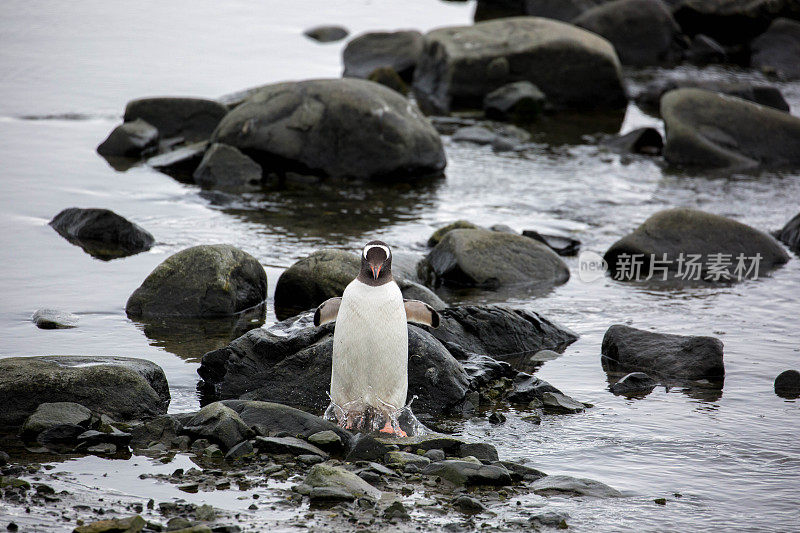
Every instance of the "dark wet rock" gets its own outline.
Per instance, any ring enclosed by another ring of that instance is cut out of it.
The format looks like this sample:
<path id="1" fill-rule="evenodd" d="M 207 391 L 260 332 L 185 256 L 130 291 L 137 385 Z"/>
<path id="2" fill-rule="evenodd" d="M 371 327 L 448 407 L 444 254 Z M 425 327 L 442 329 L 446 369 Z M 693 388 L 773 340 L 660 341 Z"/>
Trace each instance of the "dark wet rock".
<path id="1" fill-rule="evenodd" d="M 493 411 L 488 417 L 488 421 L 492 424 L 499 425 L 505 423 L 507 419 L 503 413 L 497 411 Z"/>
<path id="2" fill-rule="evenodd" d="M 319 26 L 317 27 L 311 28 L 304 31 L 304 35 L 313 40 L 323 43 L 327 43 L 339 41 L 345 38 L 349 35 L 349 31 L 345 28 L 341 26 Z"/>
<path id="3" fill-rule="evenodd" d="M 617 395 L 628 395 L 649 394 L 656 386 L 657 382 L 647 374 L 643 372 L 632 372 L 627 374 L 614 384 L 610 386 L 611 392 Z"/>
<path id="4" fill-rule="evenodd" d="M 534 481 L 545 477 L 547 474 L 537 469 L 522 464 L 509 461 L 499 461 L 493 464 L 496 466 L 501 466 L 505 468 L 510 472 L 511 476 L 514 481 Z"/>
<path id="5" fill-rule="evenodd" d="M 468 461 L 460 460 L 446 460 L 440 462 L 432 463 L 423 469 L 422 472 L 427 475 L 438 476 L 457 486 L 466 485 L 511 485 L 511 477 L 508 471 L 504 467 L 476 464 Z"/>
<path id="6" fill-rule="evenodd" d="M 255 447 L 260 453 L 279 454 L 304 455 L 315 455 L 327 460 L 329 455 L 324 451 L 313 445 L 295 437 L 268 437 L 258 436 L 255 440 Z"/>
<path id="7" fill-rule="evenodd" d="M 479 23 L 472 26 L 440 28 L 429 32 L 415 73 L 413 89 L 421 108 L 428 114 L 446 114 L 453 110 L 467 108 L 478 109 L 482 107 L 484 96 L 509 83 L 526 80 L 534 83 L 555 107 L 613 109 L 623 108 L 627 101 L 621 79 L 620 64 L 612 45 L 603 38 L 574 26 L 543 18 L 520 17 Z"/>
<path id="8" fill-rule="evenodd" d="M 747 43 L 753 38 L 763 33 L 774 19 L 781 16 L 792 16 L 796 19 L 800 13 L 800 9 L 794 0 L 671 0 L 674 17 L 685 33 L 692 35 L 703 33 L 726 45 Z"/>
<path id="9" fill-rule="evenodd" d="M 564 284 L 569 278 L 569 269 L 560 257 L 548 247 L 531 239 L 520 236 L 480 229 L 457 229 L 447 233 L 428 255 L 419 270 L 421 276 L 431 285 L 445 284 L 455 286 L 483 287 L 493 289 L 510 285 L 531 284 L 544 287 Z"/>
<path id="10" fill-rule="evenodd" d="M 524 0 L 525 14 L 532 16 L 549 18 L 567 22 L 571 21 L 585 11 L 590 9 L 603 2 L 603 0 Z"/>
<path id="11" fill-rule="evenodd" d="M 88 524 L 77 526 L 72 533 L 137 533 L 143 530 L 146 524 L 145 519 L 138 515 L 127 518 L 123 518 L 109 519 L 92 522 Z"/>
<path id="12" fill-rule="evenodd" d="M 488 443 L 465 443 L 460 446 L 459 451 L 459 456 L 462 457 L 472 456 L 482 461 L 489 462 L 494 462 L 499 460 L 497 451 L 495 447 Z"/>
<path id="13" fill-rule="evenodd" d="M 564 235 L 556 235 L 542 234 L 535 230 L 523 230 L 522 235 L 538 241 L 546 245 L 560 256 L 572 256 L 577 255 L 581 245 L 580 241 Z"/>
<path id="14" fill-rule="evenodd" d="M 586 407 L 585 405 L 562 393 L 549 391 L 542 392 L 541 401 L 544 407 L 558 412 L 571 413 L 576 413 L 584 411 Z"/>
<path id="15" fill-rule="evenodd" d="M 325 487 L 341 489 L 346 491 L 355 498 L 365 498 L 370 500 L 377 501 L 381 495 L 381 491 L 377 489 L 353 473 L 342 468 L 325 464 L 319 464 L 313 466 L 308 473 L 303 483 L 313 488 L 318 487 Z"/>
<path id="16" fill-rule="evenodd" d="M 67 329 L 77 327 L 79 319 L 78 316 L 67 312 L 55 309 L 39 309 L 33 313 L 31 320 L 39 329 Z"/>
<path id="17" fill-rule="evenodd" d="M 73 445 L 77 441 L 77 437 L 85 431 L 85 427 L 74 424 L 66 423 L 51 425 L 39 433 L 36 437 L 36 441 L 44 445 L 64 445 L 69 444 Z"/>
<path id="18" fill-rule="evenodd" d="M 86 447 L 85 449 L 87 454 L 102 455 L 112 455 L 118 452 L 118 448 L 116 444 L 110 443 L 101 443 Z"/>
<path id="19" fill-rule="evenodd" d="M 128 103 L 125 110 L 124 119 L 126 123 L 134 120 L 141 119 L 156 127 L 162 137 L 179 137 L 188 142 L 202 141 L 209 138 L 214 129 L 220 121 L 228 112 L 228 108 L 221 103 L 211 100 L 196 98 L 164 97 L 136 99 Z"/>
<path id="20" fill-rule="evenodd" d="M 774 382 L 774 387 L 775 393 L 779 396 L 792 399 L 800 397 L 800 373 L 796 370 L 786 370 L 777 376 Z"/>
<path id="21" fill-rule="evenodd" d="M 406 508 L 401 501 L 393 501 L 384 511 L 383 516 L 385 520 L 399 519 L 400 520 L 410 520 L 410 516 Z"/>
<path id="22" fill-rule="evenodd" d="M 650 272 L 651 258 L 655 258 L 659 264 L 653 263 L 653 279 L 661 280 L 665 277 L 688 281 L 698 279 L 720 282 L 740 281 L 763 275 L 770 270 L 788 261 L 789 256 L 780 244 L 770 235 L 729 218 L 692 209 L 677 208 L 660 211 L 651 216 L 635 230 L 612 245 L 604 255 L 609 267 L 609 272 L 618 279 L 630 281 L 634 254 L 642 263 L 640 279 L 646 279 Z M 727 254 L 728 265 L 722 262 L 720 268 L 713 267 L 717 254 Z M 699 256 L 695 262 L 696 268 L 689 266 L 690 256 Z M 760 254 L 757 272 L 753 272 L 756 255 Z M 744 263 L 737 273 L 740 254 Z"/>
<path id="23" fill-rule="evenodd" d="M 410 89 L 408 85 L 394 69 L 390 67 L 379 67 L 369 74 L 367 78 L 370 81 L 378 83 L 395 91 L 406 97 Z"/>
<path id="24" fill-rule="evenodd" d="M 228 114 L 215 131 L 211 140 L 235 146 L 273 172 L 287 171 L 341 178 L 373 180 L 416 178 L 440 174 L 446 164 L 445 155 L 438 133 L 413 105 L 395 91 L 369 81 L 354 79 L 326 79 L 281 83 L 263 88 Z"/>
<path id="25" fill-rule="evenodd" d="M 474 15 L 474 21 L 479 22 L 502 18 L 525 16 L 525 4 L 524 0 L 477 0 Z"/>
<path id="26" fill-rule="evenodd" d="M 367 434 L 360 434 L 355 438 L 345 460 L 352 462 L 357 461 L 381 461 L 390 450 L 388 445 Z"/>
<path id="27" fill-rule="evenodd" d="M 454 142 L 467 143 L 471 143 L 479 145 L 485 145 L 492 144 L 498 137 L 496 133 L 483 126 L 469 126 L 467 127 L 460 128 L 453 134 L 452 139 Z"/>
<path id="28" fill-rule="evenodd" d="M 568 528 L 566 520 L 570 516 L 564 513 L 552 512 L 545 512 L 534 515 L 529 518 L 529 522 L 535 527 L 546 527 L 551 528 L 566 529 Z"/>
<path id="29" fill-rule="evenodd" d="M 356 278 L 360 269 L 360 258 L 355 254 L 335 249 L 321 249 L 295 263 L 282 273 L 277 282 L 274 296 L 276 315 L 279 319 L 286 319 L 306 310 L 315 308 L 329 298 L 341 296 L 347 285 Z M 421 300 L 438 310 L 444 307 L 440 298 L 427 288 L 398 276 L 394 276 L 405 298 Z"/>
<path id="30" fill-rule="evenodd" d="M 782 111 L 788 112 L 791 108 L 784 98 L 779 88 L 771 85 L 761 84 L 754 84 L 747 82 L 731 82 L 714 80 L 676 79 L 657 80 L 647 85 L 636 97 L 636 103 L 645 111 L 652 114 L 659 115 L 660 102 L 663 95 L 670 91 L 680 88 L 697 88 L 733 96 Z"/>
<path id="31" fill-rule="evenodd" d="M 10 456 L 5 452 L 1 450 L 0 451 L 0 466 L 4 466 L 8 464 L 10 460 Z"/>
<path id="32" fill-rule="evenodd" d="M 434 247 L 441 241 L 446 234 L 455 229 L 482 229 L 481 227 L 465 220 L 458 220 L 438 229 L 430 236 L 427 242 L 427 246 Z"/>
<path id="33" fill-rule="evenodd" d="M 105 260 L 128 256 L 148 250 L 152 247 L 155 241 L 154 237 L 144 229 L 110 210 L 93 208 L 85 209 L 75 207 L 62 210 L 48 224 L 71 243 L 79 246 L 92 256 Z"/>
<path id="34" fill-rule="evenodd" d="M 616 0 L 598 6 L 588 10 L 572 20 L 573 24 L 595 33 L 609 40 L 615 49 L 620 61 L 626 65 L 639 66 L 669 64 L 680 59 L 681 51 L 678 42 L 680 30 L 669 9 L 661 0 Z"/>
<path id="35" fill-rule="evenodd" d="M 210 146 L 193 175 L 195 182 L 203 188 L 212 188 L 228 190 L 251 190 L 259 188 L 262 180 L 262 168 L 253 160 L 234 147 L 223 144 L 215 143 Z"/>
<path id="36" fill-rule="evenodd" d="M 394 70 L 407 83 L 411 82 L 418 59 L 423 47 L 423 38 L 421 33 L 416 31 L 399 31 L 395 32 L 372 32 L 361 35 L 348 42 L 343 52 L 344 77 L 366 78 L 377 69 L 384 67 L 388 67 Z"/>
<path id="37" fill-rule="evenodd" d="M 105 414 L 116 420 L 146 419 L 165 413 L 170 399 L 168 386 L 163 370 L 155 364 L 147 360 L 107 356 L 39 356 L 35 357 L 13 357 L 0 360 L 0 396 L 3 400 L 3 408 L 0 412 L 0 426 L 19 426 L 43 403 L 66 402 L 78 403 L 99 414 Z"/>
<path id="38" fill-rule="evenodd" d="M 109 135 L 96 149 L 99 154 L 106 157 L 138 157 L 147 152 L 155 149 L 159 139 L 159 131 L 150 124 L 142 120 L 128 121 L 116 127 Z"/>
<path id="39" fill-rule="evenodd" d="M 431 460 L 433 462 L 441 461 L 445 459 L 446 456 L 444 450 L 433 448 L 435 449 L 430 449 L 425 452 L 424 456 Z"/>
<path id="40" fill-rule="evenodd" d="M 774 75 L 784 80 L 795 80 L 800 79 L 800 21 L 783 18 L 778 18 L 772 22 L 766 32 L 756 38 L 751 44 L 751 66 Z"/>
<path id="41" fill-rule="evenodd" d="M 704 90 L 687 88 L 675 90 L 664 95 L 661 100 L 661 114 L 664 119 L 667 134 L 663 157 L 670 163 L 679 167 L 710 168 L 728 170 L 750 170 L 762 167 L 800 167 L 800 118 L 743 100 L 727 97 Z"/>
<path id="42" fill-rule="evenodd" d="M 135 426 L 130 430 L 132 438 L 131 445 L 134 448 L 146 448 L 152 443 L 160 443 L 168 445 L 177 437 L 183 426 L 183 422 L 179 417 L 172 415 L 163 415 L 147 421 Z"/>
<path id="43" fill-rule="evenodd" d="M 207 317 L 232 315 L 259 304 L 265 300 L 267 295 L 267 278 L 263 268 L 257 260 L 249 254 L 230 245 L 218 244 L 194 246 L 181 251 L 171 256 L 159 265 L 130 297 L 126 306 L 127 314 L 132 317 L 183 316 Z"/>
<path id="44" fill-rule="evenodd" d="M 255 448 L 252 441 L 248 440 L 239 443 L 233 447 L 226 453 L 225 458 L 226 462 L 233 462 L 240 461 L 243 459 L 255 456 Z"/>
<path id="45" fill-rule="evenodd" d="M 179 147 L 176 149 L 151 157 L 146 160 L 146 164 L 151 167 L 180 181 L 189 183 L 193 182 L 193 174 L 201 163 L 209 145 L 207 141 L 198 142 Z"/>
<path id="46" fill-rule="evenodd" d="M 112 427 L 111 431 L 107 432 L 92 430 L 85 431 L 78 436 L 77 440 L 81 445 L 90 446 L 101 444 L 112 444 L 121 447 L 125 447 L 129 445 L 132 439 L 131 433 L 124 432 Z"/>
<path id="47" fill-rule="evenodd" d="M 668 378 L 696 380 L 723 381 L 725 373 L 723 358 L 723 343 L 716 338 L 704 336 L 688 336 L 658 333 L 636 329 L 625 325 L 614 325 L 607 330 L 602 343 L 602 367 L 608 372 L 628 372 L 635 371 L 651 373 Z"/>
<path id="48" fill-rule="evenodd" d="M 507 121 L 523 124 L 534 122 L 544 109 L 546 102 L 546 97 L 535 85 L 528 81 L 517 81 L 503 86 L 487 94 L 483 102 L 483 107 L 486 117 L 494 120 Z"/>
<path id="49" fill-rule="evenodd" d="M 776 237 L 782 242 L 787 245 L 790 249 L 796 253 L 800 253 L 800 213 L 798 213 L 779 231 L 777 232 Z"/>
<path id="50" fill-rule="evenodd" d="M 661 155 L 663 148 L 663 140 L 660 133 L 655 128 L 649 127 L 636 129 L 624 135 L 618 136 L 605 140 L 601 145 L 612 151 L 625 154 L 628 153 L 650 155 Z"/>
<path id="51" fill-rule="evenodd" d="M 408 465 L 414 465 L 418 467 L 425 467 L 431 463 L 430 459 L 426 457 L 412 453 L 407 452 L 390 450 L 386 454 L 383 461 L 388 465 L 395 467 L 403 468 Z"/>
<path id="52" fill-rule="evenodd" d="M 698 65 L 704 65 L 716 63 L 725 63 L 728 59 L 728 55 L 726 50 L 722 45 L 712 38 L 702 34 L 698 34 L 694 38 L 685 54 L 687 59 L 691 62 Z"/>
<path id="53" fill-rule="evenodd" d="M 23 438 L 32 439 L 44 431 L 52 427 L 66 424 L 77 425 L 87 429 L 92 419 L 92 412 L 82 405 L 72 402 L 55 402 L 53 403 L 42 403 L 36 409 L 26 420 L 22 427 L 22 434 Z"/>
<path id="54" fill-rule="evenodd" d="M 244 400 L 226 400 L 221 403 L 237 412 L 243 421 L 263 435 L 271 435 L 286 434 L 307 439 L 314 445 L 327 450 L 347 445 L 352 437 L 349 433 L 333 423 L 301 410 L 281 404 L 268 402 Z M 316 442 L 312 441 L 311 437 L 316 435 L 320 440 Z"/>
<path id="55" fill-rule="evenodd" d="M 531 487 L 535 493 L 546 496 L 553 495 L 562 495 L 587 496 L 600 498 L 619 497 L 623 496 L 620 492 L 605 484 L 594 480 L 563 475 L 551 475 L 540 479 L 532 484 Z"/>
<path id="56" fill-rule="evenodd" d="M 181 431 L 195 438 L 204 438 L 210 441 L 218 443 L 228 450 L 237 444 L 253 437 L 254 433 L 235 411 L 219 402 L 215 402 L 205 406 L 187 421 Z"/>
<path id="57" fill-rule="evenodd" d="M 485 510 L 485 506 L 481 502 L 476 499 L 466 495 L 460 495 L 453 500 L 452 503 L 453 507 L 464 514 L 474 514 L 479 513 Z"/>

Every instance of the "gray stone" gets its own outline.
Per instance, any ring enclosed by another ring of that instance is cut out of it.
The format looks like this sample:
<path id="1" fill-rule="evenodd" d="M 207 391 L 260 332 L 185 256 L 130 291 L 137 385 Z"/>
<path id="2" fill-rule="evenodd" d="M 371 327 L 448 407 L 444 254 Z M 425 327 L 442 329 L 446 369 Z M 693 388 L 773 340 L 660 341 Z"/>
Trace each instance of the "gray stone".
<path id="1" fill-rule="evenodd" d="M 48 224 L 71 243 L 79 246 L 92 256 L 105 260 L 133 255 L 150 249 L 155 242 L 154 237 L 144 229 L 110 210 L 93 208 L 87 209 L 73 207 L 63 210 L 54 217 Z"/>
<path id="2" fill-rule="evenodd" d="M 32 316 L 32 321 L 39 329 L 67 329 L 77 327 L 79 319 L 78 316 L 67 312 L 54 309 L 38 309 Z"/>
<path id="3" fill-rule="evenodd" d="M 126 310 L 130 317 L 161 317 L 165 316 L 204 317 L 233 315 L 263 302 L 267 295 L 267 277 L 261 264 L 249 254 L 230 245 L 218 244 L 194 246 L 181 251 L 169 257 L 154 270 L 128 300 Z"/>
<path id="4" fill-rule="evenodd" d="M 423 38 L 421 33 L 417 31 L 398 31 L 396 32 L 371 32 L 363 34 L 349 41 L 343 52 L 344 77 L 367 78 L 377 69 L 384 67 L 392 68 L 407 84 L 411 82 L 418 59 L 423 47 Z"/>
<path id="5" fill-rule="evenodd" d="M 453 134 L 452 139 L 454 142 L 469 143 L 480 145 L 488 145 L 493 143 L 499 136 L 484 126 L 468 126 L 466 127 L 460 128 Z"/>
<path id="6" fill-rule="evenodd" d="M 472 456 L 482 461 L 488 462 L 490 463 L 499 460 L 498 453 L 495 447 L 488 443 L 468 443 L 460 445 L 459 456 L 462 457 Z"/>
<path id="7" fill-rule="evenodd" d="M 794 399 L 800 397 L 800 373 L 796 370 L 786 370 L 777 376 L 774 382 L 774 390 L 777 395 L 789 399 Z"/>
<path id="8" fill-rule="evenodd" d="M 416 436 L 400 438 L 392 437 L 385 437 L 377 436 L 377 440 L 386 444 L 394 444 L 401 447 L 415 450 L 441 450 L 451 455 L 457 455 L 459 448 L 466 442 L 460 438 L 448 435 L 432 433 Z"/>
<path id="9" fill-rule="evenodd" d="M 431 463 L 430 459 L 426 457 L 412 453 L 397 451 L 388 451 L 384 458 L 385 463 L 395 467 L 404 468 L 408 465 L 414 465 L 418 467 L 424 467 Z"/>
<path id="10" fill-rule="evenodd" d="M 311 502 L 326 502 L 353 501 L 357 497 L 346 489 L 341 487 L 313 487 L 308 495 Z"/>
<path id="11" fill-rule="evenodd" d="M 681 88 L 695 88 L 728 95 L 786 112 L 790 112 L 790 107 L 777 86 L 764 84 L 756 84 L 744 81 L 726 81 L 713 79 L 679 78 L 658 79 L 648 84 L 636 95 L 635 99 L 638 106 L 648 113 L 660 116 L 660 103 L 662 96 L 670 91 Z"/>
<path id="12" fill-rule="evenodd" d="M 510 461 L 499 461 L 493 464 L 496 466 L 501 466 L 507 469 L 511 475 L 512 479 L 515 481 L 534 481 L 546 476 L 546 474 L 539 470 L 522 464 Z"/>
<path id="13" fill-rule="evenodd" d="M 86 450 L 89 454 L 104 455 L 111 455 L 117 453 L 117 446 L 112 443 L 101 443 L 91 446 L 87 447 Z"/>
<path id="14" fill-rule="evenodd" d="M 130 431 L 132 436 L 131 445 L 134 448 L 147 448 L 152 442 L 161 443 L 167 445 L 171 444 L 178 435 L 183 426 L 181 420 L 177 417 L 173 415 L 163 415 L 134 426 Z"/>
<path id="15" fill-rule="evenodd" d="M 119 447 L 127 447 L 131 441 L 132 437 L 131 433 L 123 432 L 111 426 L 111 431 L 107 432 L 94 430 L 85 431 L 76 437 L 79 442 L 85 445 L 90 445 L 106 443 L 117 445 Z"/>
<path id="16" fill-rule="evenodd" d="M 325 430 L 313 434 L 308 437 L 308 442 L 322 449 L 331 450 L 337 450 L 342 448 L 343 444 L 341 437 L 335 432 L 331 430 Z"/>
<path id="17" fill-rule="evenodd" d="M 36 441 L 42 444 L 47 445 L 74 444 L 77 440 L 78 436 L 85 431 L 85 427 L 74 424 L 64 423 L 51 425 L 39 433 L 36 437 Z"/>
<path id="18" fill-rule="evenodd" d="M 509 472 L 503 467 L 478 464 L 463 460 L 447 460 L 439 462 L 432 463 L 423 469 L 422 472 L 427 475 L 438 476 L 457 486 L 466 485 L 493 485 L 497 486 L 510 485 L 512 481 Z"/>
<path id="19" fill-rule="evenodd" d="M 227 190 L 255 190 L 260 187 L 262 180 L 262 169 L 260 165 L 234 147 L 223 144 L 215 143 L 210 146 L 193 175 L 195 182 L 202 187 Z"/>
<path id="20" fill-rule="evenodd" d="M 255 442 L 255 446 L 260 453 L 280 454 L 303 455 L 316 455 L 325 459 L 329 457 L 327 453 L 314 445 L 294 437 L 267 437 L 257 436 Z"/>
<path id="21" fill-rule="evenodd" d="M 327 43 L 339 41 L 347 37 L 349 33 L 347 29 L 341 26 L 335 26 L 327 25 L 325 26 L 319 26 L 305 30 L 304 35 L 313 40 L 323 43 Z"/>
<path id="22" fill-rule="evenodd" d="M 766 32 L 756 38 L 751 44 L 751 66 L 761 69 L 766 72 L 771 73 L 784 80 L 795 80 L 800 79 L 800 21 L 783 18 L 775 19 Z"/>
<path id="23" fill-rule="evenodd" d="M 390 450 L 389 446 L 370 435 L 366 434 L 359 434 L 354 440 L 345 460 L 350 462 L 361 461 L 377 461 L 382 460 Z"/>
<path id="24" fill-rule="evenodd" d="M 531 485 L 532 490 L 537 494 L 546 496 L 564 494 L 578 496 L 586 496 L 600 498 L 619 497 L 623 496 L 620 492 L 605 484 L 594 480 L 563 475 L 551 475 L 540 479 Z"/>
<path id="25" fill-rule="evenodd" d="M 546 96 L 535 85 L 528 81 L 520 81 L 505 85 L 487 94 L 484 99 L 483 107 L 486 117 L 494 120 L 509 121 L 522 124 L 527 124 L 535 121 L 543 110 L 546 103 Z"/>
<path id="26" fill-rule="evenodd" d="M 226 462 L 233 462 L 240 461 L 243 459 L 253 457 L 255 456 L 255 449 L 251 440 L 246 440 L 234 446 L 226 453 L 225 458 Z"/>
<path id="27" fill-rule="evenodd" d="M 585 410 L 585 406 L 581 403 L 559 392 L 551 392 L 547 391 L 542 394 L 542 402 L 545 408 L 547 408 L 562 412 L 573 413 L 581 412 Z"/>
<path id="28" fill-rule="evenodd" d="M 85 428 L 89 426 L 92 416 L 91 411 L 82 405 L 71 402 L 55 402 L 53 403 L 42 403 L 36 409 L 27 419 L 22 427 L 22 436 L 25 438 L 33 438 L 43 431 L 51 427 L 65 424 L 69 424 L 81 426 Z"/>
<path id="29" fill-rule="evenodd" d="M 159 138 L 159 133 L 157 129 L 143 120 L 137 120 L 130 122 L 126 122 L 116 127 L 103 142 L 97 148 L 98 153 L 106 157 L 138 157 L 150 150 L 155 149 Z"/>
<path id="30" fill-rule="evenodd" d="M 331 447 L 336 450 L 336 440 L 330 437 L 331 432 L 338 438 L 339 446 L 347 445 L 352 437 L 350 433 L 334 424 L 310 413 L 285 405 L 268 402 L 248 400 L 226 400 L 221 403 L 237 412 L 243 421 L 257 430 L 263 435 L 287 434 L 308 439 L 312 444 L 327 450 L 327 446 L 311 440 L 313 436 L 326 436 L 326 440 L 332 442 Z"/>
<path id="31" fill-rule="evenodd" d="M 219 402 L 215 402 L 205 406 L 187 421 L 182 431 L 194 438 L 204 438 L 222 445 L 225 450 L 229 450 L 237 444 L 254 436 L 254 432 L 250 428 L 239 416 L 236 412 Z"/>
<path id="32" fill-rule="evenodd" d="M 581 244 L 578 240 L 563 234 L 559 235 L 543 234 L 535 230 L 527 229 L 522 232 L 523 236 L 536 240 L 546 245 L 560 256 L 574 256 L 578 254 Z"/>
<path id="33" fill-rule="evenodd" d="M 434 247 L 441 241 L 446 234 L 455 229 L 484 229 L 479 226 L 465 220 L 458 220 L 437 229 L 429 238 L 427 242 L 427 246 Z"/>
<path id="34" fill-rule="evenodd" d="M 376 502 L 381 497 L 381 491 L 377 489 L 353 473 L 342 468 L 325 464 L 318 464 L 312 466 L 305 479 L 304 483 L 314 488 L 319 487 L 334 488 L 346 491 L 355 498 L 365 498 Z"/>
<path id="35" fill-rule="evenodd" d="M 208 141 L 201 141 L 182 146 L 170 151 L 151 157 L 146 160 L 146 164 L 151 167 L 180 181 L 191 183 L 193 180 L 193 174 L 202 160 L 206 152 L 209 145 Z"/>
<path id="36" fill-rule="evenodd" d="M 660 133 L 655 128 L 647 127 L 636 129 L 624 135 L 613 137 L 602 142 L 602 146 L 614 152 L 625 154 L 630 153 L 634 154 L 655 155 L 661 155 L 663 148 L 663 140 Z"/>
<path id="37" fill-rule="evenodd" d="M 550 512 L 545 512 L 534 515 L 529 518 L 529 522 L 536 527 L 549 527 L 562 529 L 566 529 L 567 527 L 566 519 L 570 516 L 564 513 Z"/>
<path id="38" fill-rule="evenodd" d="M 610 386 L 611 392 L 617 395 L 630 395 L 649 394 L 656 386 L 657 382 L 644 372 L 631 372 L 622 377 L 619 381 Z"/>
<path id="39" fill-rule="evenodd" d="M 227 107 L 216 101 L 198 98 L 168 97 L 139 98 L 128 103 L 125 110 L 124 121 L 128 122 L 140 119 L 145 121 L 157 128 L 162 137 L 180 137 L 189 142 L 193 142 L 208 139 L 212 132 L 219 122 L 228 112 Z"/>
<path id="40" fill-rule="evenodd" d="M 424 457 L 429 458 L 431 462 L 435 462 L 445 460 L 446 456 L 444 451 L 440 449 L 430 449 L 424 452 Z"/>
<path id="41" fill-rule="evenodd" d="M 481 502 L 474 498 L 464 495 L 460 495 L 453 500 L 452 505 L 459 511 L 465 514 L 474 514 L 479 513 L 485 510 L 485 506 Z"/>
<path id="42" fill-rule="evenodd" d="M 793 251 L 800 254 L 800 213 L 798 213 L 779 231 L 777 233 L 776 237 Z"/>

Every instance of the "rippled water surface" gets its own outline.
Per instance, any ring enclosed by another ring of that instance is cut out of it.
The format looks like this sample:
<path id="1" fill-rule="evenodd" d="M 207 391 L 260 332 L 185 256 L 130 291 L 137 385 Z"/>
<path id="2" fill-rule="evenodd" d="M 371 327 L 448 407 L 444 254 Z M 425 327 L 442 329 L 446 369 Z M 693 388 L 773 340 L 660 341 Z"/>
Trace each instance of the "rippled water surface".
<path id="1" fill-rule="evenodd" d="M 276 80 L 339 76 L 342 43 L 319 45 L 301 36 L 304 28 L 323 23 L 342 23 L 355 34 L 371 29 L 428 28 L 470 21 L 472 5 L 431 0 L 396 1 L 242 2 L 92 2 L 66 3 L 5 0 L 0 7 L 0 255 L 1 356 L 55 354 L 136 356 L 153 360 L 165 369 L 173 391 L 172 412 L 196 409 L 197 362 L 205 351 L 223 345 L 246 328 L 275 322 L 271 299 L 264 317 L 198 326 L 132 322 L 124 314 L 125 301 L 147 274 L 170 254 L 195 244 L 227 242 L 250 252 L 267 268 L 271 297 L 280 272 L 298 258 L 326 245 L 353 250 L 378 237 L 399 250 L 421 253 L 432 229 L 460 217 L 485 225 L 504 223 L 518 230 L 551 228 L 572 233 L 586 249 L 600 252 L 655 211 L 672 206 L 689 206 L 729 216 L 762 229 L 777 229 L 800 210 L 800 173 L 767 173 L 723 179 L 670 173 L 648 158 L 621 158 L 589 144 L 538 144 L 523 153 L 495 154 L 490 148 L 455 144 L 445 137 L 448 165 L 445 179 L 410 186 L 301 189 L 236 197 L 207 193 L 143 166 L 118 173 L 93 151 L 119 121 L 126 100 L 154 94 L 216 96 Z M 537 374 L 576 398 L 596 405 L 581 415 L 545 417 L 539 427 L 522 420 L 523 413 L 510 412 L 506 423 L 496 427 L 479 418 L 459 424 L 461 434 L 495 443 L 504 457 L 527 458 L 543 471 L 595 478 L 626 492 L 628 497 L 612 501 L 529 497 L 523 505 L 567 510 L 571 527 L 588 530 L 709 530 L 718 527 L 742 530 L 794 530 L 800 522 L 800 405 L 775 396 L 771 385 L 778 372 L 800 366 L 799 296 L 800 260 L 794 258 L 769 277 L 728 287 L 669 290 L 620 284 L 608 278 L 588 284 L 578 280 L 576 260 L 568 260 L 573 279 L 546 295 L 476 293 L 454 296 L 451 301 L 502 301 L 536 310 L 582 334 L 561 358 L 546 363 Z M 599 360 L 603 332 L 615 322 L 671 333 L 715 335 L 725 342 L 726 381 L 722 392 L 658 388 L 642 400 L 612 396 Z M 159 243 L 147 253 L 108 262 L 96 260 L 62 238 L 46 224 L 61 209 L 72 206 L 109 208 L 152 231 Z M 80 328 L 43 332 L 30 323 L 30 314 L 39 307 L 54 307 L 79 314 Z M 631 106 L 619 126 L 623 131 L 660 122 Z M 718 78 L 755 77 L 752 73 L 687 69 L 684 75 Z M 796 114 L 800 108 L 800 88 L 781 85 Z M 670 75 L 670 71 L 630 74 L 634 87 L 642 77 Z M 94 470 L 94 459 L 79 461 L 80 469 Z M 668 499 L 665 507 L 652 503 L 658 496 Z"/>

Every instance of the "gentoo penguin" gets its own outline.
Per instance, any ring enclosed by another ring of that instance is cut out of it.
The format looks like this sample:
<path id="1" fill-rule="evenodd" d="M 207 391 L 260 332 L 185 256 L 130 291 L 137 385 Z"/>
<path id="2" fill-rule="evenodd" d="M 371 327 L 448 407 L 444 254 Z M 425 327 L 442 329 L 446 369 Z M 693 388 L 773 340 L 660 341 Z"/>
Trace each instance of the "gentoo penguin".
<path id="1" fill-rule="evenodd" d="M 353 428 L 357 420 L 365 421 L 377 415 L 386 423 L 380 431 L 406 436 L 397 424 L 395 413 L 405 406 L 408 387 L 408 321 L 435 327 L 439 325 L 439 315 L 434 309 L 421 301 L 404 299 L 391 271 L 392 252 L 384 242 L 375 240 L 365 244 L 361 256 L 361 266 L 359 274 L 345 289 L 341 298 L 331 298 L 317 308 L 314 319 L 315 327 L 335 320 L 330 395 L 340 424 L 351 429 L 371 429 L 367 428 Z"/>

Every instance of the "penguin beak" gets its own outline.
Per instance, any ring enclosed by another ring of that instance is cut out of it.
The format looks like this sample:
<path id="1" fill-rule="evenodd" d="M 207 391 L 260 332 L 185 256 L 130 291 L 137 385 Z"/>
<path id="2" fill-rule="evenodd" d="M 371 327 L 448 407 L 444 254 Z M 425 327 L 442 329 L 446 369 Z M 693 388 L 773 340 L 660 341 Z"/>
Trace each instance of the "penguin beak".
<path id="1" fill-rule="evenodd" d="M 371 270 L 373 274 L 374 279 L 377 280 L 381 269 L 383 265 L 370 265 Z"/>

